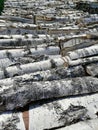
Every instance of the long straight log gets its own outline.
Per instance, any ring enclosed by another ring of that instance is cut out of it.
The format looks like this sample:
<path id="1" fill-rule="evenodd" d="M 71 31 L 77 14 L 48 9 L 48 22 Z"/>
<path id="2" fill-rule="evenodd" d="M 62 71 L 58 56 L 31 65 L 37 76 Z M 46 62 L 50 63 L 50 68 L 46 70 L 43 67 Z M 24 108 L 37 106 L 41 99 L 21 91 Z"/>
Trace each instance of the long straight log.
<path id="1" fill-rule="evenodd" d="M 6 58 L 10 58 L 13 57 L 11 58 L 18 57 L 22 57 L 29 54 L 34 55 L 46 55 L 44 54 L 49 55 L 58 55 L 60 52 L 60 48 L 58 47 L 52 46 L 50 46 L 46 48 L 45 47 L 35 48 L 31 48 L 30 50 L 26 49 L 28 50 L 22 49 L 17 49 L 5 50 L 1 50 L 0 53 L 0 59 Z"/>
<path id="2" fill-rule="evenodd" d="M 54 68 L 60 67 L 64 67 L 67 68 L 71 66 L 82 65 L 86 65 L 92 63 L 98 62 L 98 56 L 94 56 L 94 57 L 85 58 L 76 60 L 70 60 L 70 58 L 66 57 L 60 57 L 44 61 L 43 61 L 32 63 L 25 64 L 21 65 L 12 66 L 5 68 L 7 69 L 1 70 L 0 77 L 0 79 L 5 78 L 3 77 L 9 78 L 7 77 L 12 77 L 22 75 L 28 73 L 26 74 L 38 71 L 47 70 Z"/>
<path id="3" fill-rule="evenodd" d="M 33 101 L 43 100 L 48 99 L 57 98 L 71 96 L 82 95 L 87 94 L 91 94 L 97 92 L 98 92 L 98 80 L 97 78 L 89 77 L 83 77 L 81 78 L 77 78 L 62 80 L 58 81 L 36 82 L 29 81 L 23 82 L 17 82 L 13 84 L 13 87 L 8 86 L 10 88 L 5 91 L 1 92 L 0 97 L 0 110 L 1 112 L 7 110 L 11 110 L 23 107 L 29 103 Z M 1 87 L 3 87 L 2 84 Z"/>
<path id="4" fill-rule="evenodd" d="M 90 41 L 92 42 L 89 41 L 85 42 L 84 40 L 84 42 L 76 44 L 77 45 L 70 45 L 66 47 L 63 47 L 61 51 L 64 57 L 64 54 L 65 56 L 67 52 L 72 51 L 79 49 L 84 49 L 82 48 L 90 47 L 90 46 L 98 44 L 98 41 Z"/>
<path id="5" fill-rule="evenodd" d="M 2 129 L 2 130 L 7 128 L 8 129 L 12 128 L 15 130 L 16 130 L 17 127 L 19 130 L 23 130 L 29 126 L 29 130 L 35 129 L 37 130 L 42 129 L 53 129 L 53 128 L 61 130 L 69 128 L 69 130 L 72 130 L 72 128 L 79 128 L 80 130 L 79 126 L 83 127 L 81 129 L 85 127 L 87 128 L 91 128 L 91 126 L 95 128 L 97 128 L 98 124 L 97 122 L 98 122 L 96 118 L 97 118 L 97 114 L 96 116 L 98 105 L 97 107 L 98 101 L 98 94 L 94 94 L 92 95 L 71 98 L 67 98 L 62 100 L 61 99 L 49 102 L 41 102 L 41 104 L 37 103 L 30 105 L 29 109 L 27 113 L 24 111 L 23 113 L 19 112 L 20 113 L 8 112 L 4 113 L 0 115 L 0 129 Z M 48 121 L 47 123 L 46 119 L 47 117 Z M 71 113 L 71 117 L 70 115 Z M 26 119 L 26 123 L 25 121 Z M 93 124 L 94 122 L 94 126 Z M 83 126 L 84 123 L 84 127 Z M 88 130 L 90 129 L 87 129 Z"/>
<path id="6" fill-rule="evenodd" d="M 60 55 L 54 56 L 56 55 L 41 55 L 35 56 L 29 55 L 27 56 L 15 58 L 11 57 L 2 59 L 0 59 L 0 68 L 2 69 L 6 68 L 10 66 L 20 65 L 25 64 L 32 63 L 40 61 L 48 60 L 49 59 L 62 57 Z"/>
<path id="7" fill-rule="evenodd" d="M 17 39 L 21 38 L 19 39 L 29 38 L 27 39 L 32 38 L 40 40 L 44 39 L 45 41 L 48 37 L 49 40 L 53 40 L 52 36 L 51 38 L 50 35 L 40 34 L 36 35 L 28 34 L 20 35 L 16 34 L 18 35 L 0 35 L 0 39 L 7 39 L 14 38 L 12 39 Z M 33 26 L 33 25 L 32 24 L 32 26 Z"/>
<path id="8" fill-rule="evenodd" d="M 47 43 L 48 45 L 50 40 L 50 45 L 52 40 L 53 42 L 53 38 L 50 38 L 49 34 L 48 36 L 42 35 L 38 35 L 38 37 L 33 35 L 13 35 L 7 36 L 9 35 L 3 35 L 5 36 L 0 35 L 0 40 L 1 38 L 0 43 L 0 45 L 5 46 L 18 46 L 16 45 L 21 46 L 28 45 L 29 43 L 29 46 L 40 45 L 44 43 L 47 45 Z"/>
<path id="9" fill-rule="evenodd" d="M 0 16 L 0 19 L 5 20 L 13 21 L 17 22 L 28 23 L 32 23 L 32 18 L 31 20 L 29 19 L 19 17 L 13 16 Z"/>
<path id="10" fill-rule="evenodd" d="M 8 89 L 7 85 L 8 86 L 10 86 L 14 84 L 14 82 L 19 81 L 25 82 L 26 81 L 47 81 L 58 80 L 67 78 L 80 77 L 84 76 L 86 75 L 83 67 L 81 66 L 75 66 L 77 67 L 72 67 L 67 69 L 65 68 L 55 69 L 43 71 L 39 71 L 34 73 L 26 74 L 21 76 L 17 76 L 12 78 L 8 78 L 0 80 L 0 85 L 7 86 L 5 87 L 0 89 L 0 92 L 4 90 L 2 89 Z"/>
<path id="11" fill-rule="evenodd" d="M 19 64 L 15 66 L 11 66 L 9 67 L 3 69 L 5 70 L 1 69 L 3 70 L 0 70 L 0 77 L 1 79 L 5 77 L 8 78 L 8 77 L 12 77 L 22 75 L 28 73 L 26 74 L 38 71 L 47 70 L 58 67 L 63 67 L 64 65 L 66 69 L 67 68 L 65 64 L 66 59 L 65 59 L 61 57 L 58 58 L 51 59 L 44 61 L 43 61 L 32 63 L 25 64 L 21 65 Z"/>
<path id="12" fill-rule="evenodd" d="M 59 130 L 94 130 L 98 129 L 98 119 L 97 118 L 92 120 L 80 122 L 66 127 L 56 129 Z"/>
<path id="13" fill-rule="evenodd" d="M 95 46 L 91 46 L 87 48 L 80 49 L 73 51 L 67 52 L 69 53 L 65 54 L 69 56 L 71 60 L 73 60 L 81 58 L 93 56 L 98 54 L 98 45 L 93 45 Z"/>
<path id="14" fill-rule="evenodd" d="M 94 57 L 90 57 L 81 59 L 74 60 L 70 60 L 70 58 L 67 58 L 68 60 L 66 64 L 68 65 L 69 66 L 84 65 L 86 65 L 92 63 L 98 62 L 98 56 L 92 56 Z M 68 63 L 69 64 L 67 64 L 67 63 Z"/>

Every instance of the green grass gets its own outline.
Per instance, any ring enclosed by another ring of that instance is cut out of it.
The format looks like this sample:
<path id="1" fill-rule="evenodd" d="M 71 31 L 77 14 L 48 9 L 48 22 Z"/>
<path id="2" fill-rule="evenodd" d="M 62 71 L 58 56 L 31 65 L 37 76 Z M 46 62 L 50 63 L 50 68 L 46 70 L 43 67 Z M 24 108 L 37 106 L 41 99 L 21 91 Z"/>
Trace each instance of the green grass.
<path id="1" fill-rule="evenodd" d="M 6 0 L 0 0 L 0 15 L 3 10 L 4 6 L 4 1 Z"/>

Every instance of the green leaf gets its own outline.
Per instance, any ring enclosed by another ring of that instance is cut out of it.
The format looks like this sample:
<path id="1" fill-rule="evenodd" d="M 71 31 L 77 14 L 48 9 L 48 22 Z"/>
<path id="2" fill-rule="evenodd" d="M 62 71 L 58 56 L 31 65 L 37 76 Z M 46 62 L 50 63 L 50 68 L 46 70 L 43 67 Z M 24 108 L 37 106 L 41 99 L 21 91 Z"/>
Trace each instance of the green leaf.
<path id="1" fill-rule="evenodd" d="M 4 1 L 6 0 L 0 0 L 0 15 L 3 10 L 4 8 Z"/>

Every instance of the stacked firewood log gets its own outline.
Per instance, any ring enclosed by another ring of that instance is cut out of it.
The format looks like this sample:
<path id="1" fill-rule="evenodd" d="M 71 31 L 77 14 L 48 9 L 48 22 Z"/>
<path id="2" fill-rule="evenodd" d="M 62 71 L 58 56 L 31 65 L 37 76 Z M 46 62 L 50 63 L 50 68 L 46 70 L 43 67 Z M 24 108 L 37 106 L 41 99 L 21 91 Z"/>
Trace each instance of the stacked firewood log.
<path id="1" fill-rule="evenodd" d="M 21 1 L 17 0 L 6 0 L 5 3 L 4 9 L 0 18 L 0 130 L 80 130 L 98 130 L 98 37 L 97 26 L 98 20 L 96 15 L 92 15 L 88 13 L 76 10 L 73 7 L 75 3 L 70 2 L 63 0 L 25 0 Z"/>

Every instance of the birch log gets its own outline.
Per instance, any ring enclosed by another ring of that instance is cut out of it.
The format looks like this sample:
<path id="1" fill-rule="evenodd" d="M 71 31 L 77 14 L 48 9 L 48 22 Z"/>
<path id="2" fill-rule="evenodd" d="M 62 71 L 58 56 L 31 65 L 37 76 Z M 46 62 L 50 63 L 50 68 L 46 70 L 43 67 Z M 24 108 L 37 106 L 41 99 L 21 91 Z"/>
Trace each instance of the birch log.
<path id="1" fill-rule="evenodd" d="M 79 49 L 84 49 L 82 48 L 90 47 L 90 46 L 98 44 L 98 41 L 89 41 L 85 42 L 84 40 L 84 42 L 76 44 L 77 45 L 70 45 L 66 47 L 62 48 L 61 53 L 62 51 L 63 56 L 66 55 L 67 52 L 72 51 Z"/>
<path id="2" fill-rule="evenodd" d="M 35 72 L 37 71 L 48 70 L 54 68 L 63 67 L 67 68 L 71 66 L 82 65 L 86 65 L 92 63 L 98 62 L 98 56 L 94 56 L 96 57 L 83 58 L 83 59 L 74 60 L 70 60 L 70 58 L 66 57 L 61 57 L 48 60 L 44 61 L 37 62 L 33 63 L 23 64 L 24 65 L 17 64 L 16 66 L 12 66 L 8 67 L 3 70 L 0 70 L 1 71 L 0 75 L 0 79 L 4 78 L 5 77 L 7 78 L 21 75 Z"/>
<path id="3" fill-rule="evenodd" d="M 5 77 L 8 78 L 8 77 L 12 77 L 22 75 L 28 73 L 26 74 L 38 71 L 47 70 L 58 67 L 64 67 L 64 65 L 66 69 L 67 67 L 66 68 L 65 63 L 66 59 L 64 58 L 58 57 L 60 58 L 56 58 L 44 61 L 37 62 L 33 63 L 23 64 L 24 65 L 17 64 L 16 66 L 12 66 L 5 68 L 1 70 L 0 71 L 0 77 L 1 79 Z"/>
<path id="4" fill-rule="evenodd" d="M 93 45 L 95 46 L 91 46 L 87 48 L 80 49 L 73 51 L 67 52 L 69 53 L 65 54 L 69 56 L 71 60 L 73 60 L 81 58 L 88 57 L 96 55 L 98 55 L 98 45 Z"/>
<path id="5" fill-rule="evenodd" d="M 92 63 L 98 62 L 98 56 L 94 56 L 92 57 L 85 58 L 74 60 L 70 60 L 70 58 L 68 59 L 67 57 L 68 61 L 66 62 L 68 62 L 68 66 L 72 66 L 81 65 L 86 65 Z"/>
<path id="6" fill-rule="evenodd" d="M 14 113 L 16 112 L 7 112 L 0 114 L 0 130 L 25 130 L 24 121 L 23 123 L 22 113 L 20 112 Z"/>
<path id="7" fill-rule="evenodd" d="M 0 116 L 0 129 L 4 130 L 4 128 L 10 130 L 8 129 L 12 128 L 15 130 L 25 130 L 25 128 L 28 128 L 28 130 L 39 130 L 48 129 L 48 130 L 52 129 L 67 130 L 72 130 L 72 128 L 80 129 L 79 125 L 80 127 L 81 125 L 81 130 L 88 128 L 90 128 L 86 130 L 92 130 L 92 128 L 97 128 L 98 126 L 97 116 L 96 113 L 98 109 L 98 94 L 94 94 L 92 95 L 84 96 L 71 98 L 61 99 L 49 102 L 43 102 L 37 103 L 30 105 L 28 113 L 28 116 L 24 111 L 23 113 L 19 112 L 10 112 L 2 113 Z M 48 121 L 46 119 L 47 117 Z M 25 119 L 26 121 L 26 122 L 24 121 Z M 29 129 L 28 127 L 29 125 Z"/>
<path id="8" fill-rule="evenodd" d="M 52 55 L 47 56 L 49 55 L 40 55 L 36 56 L 28 55 L 29 56 L 15 58 L 11 57 L 8 58 L 0 59 L 0 67 L 1 69 L 11 66 L 20 65 L 24 64 L 33 63 L 35 62 L 47 60 L 52 58 L 56 58 L 55 55 L 51 56 Z M 57 55 L 57 58 L 61 56 L 59 55 Z"/>
<path id="9" fill-rule="evenodd" d="M 98 94 L 88 95 L 87 96 L 80 96 L 80 97 L 69 98 L 69 97 L 65 99 L 62 99 L 62 100 L 60 99 L 59 100 L 51 101 L 46 103 L 46 102 L 41 103 L 40 105 L 39 103 L 35 104 L 35 105 L 32 105 L 30 106 L 29 115 L 30 117 L 29 117 L 30 119 L 29 119 L 30 124 L 29 125 L 30 126 L 30 129 L 29 130 L 33 130 L 33 129 L 39 130 L 40 128 L 41 130 L 46 129 L 47 130 L 55 129 L 56 130 L 57 129 L 57 130 L 60 129 L 61 130 L 63 129 L 65 130 L 66 129 L 66 130 L 70 130 L 71 127 L 71 130 L 78 130 L 78 129 L 84 130 L 84 129 L 79 128 L 79 126 L 78 125 L 84 124 L 84 126 L 82 128 L 86 127 L 85 130 L 88 130 L 88 129 L 86 129 L 86 128 L 90 128 L 90 122 L 92 122 L 93 119 L 96 123 L 95 123 L 96 125 L 95 125 L 95 128 L 98 128 L 98 125 L 97 126 L 98 122 L 97 122 L 98 119 L 97 119 L 97 116 L 96 113 L 98 109 Z M 77 129 L 74 129 L 75 128 L 73 125 L 77 126 L 76 128 L 77 128 Z M 77 122 L 79 122 L 78 125 L 77 125 Z M 91 119 L 91 120 L 88 120 L 88 119 Z M 73 129 L 72 129 L 72 126 L 73 126 Z M 68 127 L 69 129 L 67 129 Z M 92 130 L 92 129 L 89 129 Z M 92 124 L 91 125 L 92 126 Z"/>
<path id="10" fill-rule="evenodd" d="M 0 19 L 3 20 L 13 21 L 17 22 L 28 23 L 32 23 L 32 19 L 28 19 L 15 16 L 0 16 Z"/>
<path id="11" fill-rule="evenodd" d="M 35 36 L 30 34 L 25 34 L 27 35 L 9 35 L 11 36 L 7 35 L 0 35 L 0 40 L 1 38 L 0 43 L 0 45 L 5 46 L 18 46 L 16 45 L 20 46 L 24 45 L 28 45 L 28 44 L 33 46 L 34 45 L 39 45 L 44 43 L 47 44 L 48 42 L 48 45 L 50 40 L 50 42 L 53 41 L 53 38 L 48 35 L 47 36 L 45 35 L 39 35 Z"/>
<path id="12" fill-rule="evenodd" d="M 98 119 L 92 119 L 94 120 L 85 121 L 74 124 L 66 127 L 56 129 L 59 130 L 97 130 L 98 128 Z"/>
<path id="13" fill-rule="evenodd" d="M 49 55 L 58 55 L 60 52 L 60 48 L 58 47 L 52 46 L 50 46 L 46 48 L 41 47 L 36 49 L 37 48 L 26 49 L 28 50 L 22 49 L 17 49 L 5 50 L 1 50 L 0 53 L 0 59 L 7 58 L 13 57 L 11 58 L 16 57 L 22 57 L 29 54 L 34 55 L 46 55 L 44 54 Z"/>
<path id="14" fill-rule="evenodd" d="M 33 101 L 43 100 L 57 98 L 71 96 L 82 95 L 87 94 L 91 94 L 97 92 L 98 92 L 98 80 L 97 78 L 89 77 L 84 77 L 80 78 L 68 79 L 58 81 L 36 82 L 29 81 L 23 82 L 15 82 L 12 86 L 11 88 L 9 85 L 9 88 L 0 93 L 0 110 L 1 112 L 7 110 L 11 110 L 23 107 L 29 103 Z M 5 86 L 1 86 L 1 88 L 3 87 Z"/>
<path id="15" fill-rule="evenodd" d="M 77 77 L 81 77 L 86 75 L 83 67 L 81 66 L 77 66 L 75 67 L 71 67 L 67 69 L 65 68 L 55 69 L 43 71 L 39 71 L 34 73 L 26 74 L 21 76 L 17 76 L 12 78 L 8 78 L 0 80 L 0 85 L 4 86 L 4 88 L 2 88 L 1 87 L 0 92 L 4 90 L 2 89 L 9 89 L 7 88 L 15 83 L 13 82 L 19 81 L 17 82 L 23 81 L 21 82 L 29 81 L 33 81 L 31 82 L 36 81 L 47 81 L 58 80 L 68 78 Z"/>
<path id="16" fill-rule="evenodd" d="M 94 76 L 98 76 L 98 63 L 94 63 L 96 64 L 90 64 L 86 66 L 86 71 L 89 75 Z"/>

